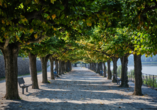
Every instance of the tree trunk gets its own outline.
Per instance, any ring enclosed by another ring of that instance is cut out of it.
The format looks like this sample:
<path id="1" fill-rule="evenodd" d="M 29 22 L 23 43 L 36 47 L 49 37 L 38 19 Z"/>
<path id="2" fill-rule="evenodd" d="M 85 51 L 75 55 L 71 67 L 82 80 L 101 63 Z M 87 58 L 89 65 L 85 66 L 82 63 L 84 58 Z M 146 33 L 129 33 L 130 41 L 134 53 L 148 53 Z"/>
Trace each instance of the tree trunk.
<path id="1" fill-rule="evenodd" d="M 55 60 L 55 69 L 58 75 L 59 75 L 58 72 L 58 60 Z"/>
<path id="2" fill-rule="evenodd" d="M 104 62 L 104 77 L 106 77 L 106 66 Z"/>
<path id="3" fill-rule="evenodd" d="M 66 72 L 68 72 L 68 60 L 66 63 L 66 67 L 65 65 L 66 69 Z"/>
<path id="4" fill-rule="evenodd" d="M 95 64 L 91 63 L 91 70 L 94 70 L 94 65 Z"/>
<path id="5" fill-rule="evenodd" d="M 17 45 L 13 44 L 9 44 L 6 48 L 2 49 L 2 50 L 4 57 L 5 65 L 5 69 L 6 85 L 6 91 L 5 98 L 8 99 L 20 99 L 18 92 L 17 79 L 18 74 L 17 59 L 19 49 Z"/>
<path id="6" fill-rule="evenodd" d="M 97 68 L 96 73 L 100 73 L 100 63 L 97 63 Z"/>
<path id="7" fill-rule="evenodd" d="M 70 65 L 70 71 L 72 71 L 72 63 L 70 62 L 69 61 Z"/>
<path id="8" fill-rule="evenodd" d="M 69 71 L 73 70 L 72 69 L 71 62 L 69 60 L 68 63 Z"/>
<path id="9" fill-rule="evenodd" d="M 118 58 L 112 58 L 113 62 L 113 77 L 112 81 L 113 83 L 117 83 L 116 76 L 117 78 L 117 62 Z"/>
<path id="10" fill-rule="evenodd" d="M 64 61 L 61 61 L 61 74 L 64 74 Z"/>
<path id="11" fill-rule="evenodd" d="M 47 56 L 45 57 L 41 57 L 40 60 L 41 58 L 42 70 L 42 83 L 48 83 L 47 74 L 47 63 L 48 59 Z"/>
<path id="12" fill-rule="evenodd" d="M 122 64 L 121 71 L 121 83 L 120 87 L 129 87 L 128 83 L 127 70 L 128 62 L 128 58 L 126 54 L 125 57 L 124 55 L 121 59 L 120 57 L 121 61 L 121 66 Z"/>
<path id="13" fill-rule="evenodd" d="M 69 72 L 70 70 L 70 63 L 69 59 L 66 63 L 66 72 Z"/>
<path id="14" fill-rule="evenodd" d="M 29 69 L 30 67 L 30 71 L 32 82 L 32 89 L 39 89 L 38 83 L 37 74 L 36 61 L 36 55 L 35 55 L 31 53 L 29 53 L 29 67 L 30 65 Z"/>
<path id="15" fill-rule="evenodd" d="M 97 68 L 96 69 L 97 65 L 96 67 L 97 63 L 94 63 L 94 72 L 96 72 Z"/>
<path id="16" fill-rule="evenodd" d="M 142 71 L 141 73 L 142 69 L 141 60 L 141 55 L 136 55 L 135 53 L 134 58 L 134 65 L 135 79 L 135 86 L 133 95 L 142 95 L 142 89 L 141 91 L 142 81 Z"/>
<path id="17" fill-rule="evenodd" d="M 108 75 L 107 79 L 111 79 L 112 77 L 111 71 L 110 68 L 110 60 L 107 61 L 108 69 Z"/>
<path id="18" fill-rule="evenodd" d="M 95 63 L 92 63 L 92 70 L 95 71 Z"/>
<path id="19" fill-rule="evenodd" d="M 66 73 L 66 62 L 64 60 L 64 73 Z"/>
<path id="20" fill-rule="evenodd" d="M 102 62 L 99 62 L 98 64 L 97 73 L 101 74 L 100 73 L 100 72 L 102 69 Z"/>
<path id="21" fill-rule="evenodd" d="M 54 60 L 51 56 L 50 58 L 51 68 L 51 79 L 55 79 L 54 75 L 53 71 L 54 73 L 54 68 L 53 70 L 54 66 L 53 64 Z"/>
<path id="22" fill-rule="evenodd" d="M 104 70 L 102 68 L 102 62 L 100 62 L 99 65 L 99 69 L 100 69 L 99 74 L 102 75 L 102 73 L 100 73 L 100 71 Z"/>
<path id="23" fill-rule="evenodd" d="M 96 65 L 96 73 L 99 73 L 99 66 L 97 62 Z"/>
<path id="24" fill-rule="evenodd" d="M 59 73 L 57 74 L 61 75 L 61 67 L 62 69 L 61 61 L 59 61 Z"/>

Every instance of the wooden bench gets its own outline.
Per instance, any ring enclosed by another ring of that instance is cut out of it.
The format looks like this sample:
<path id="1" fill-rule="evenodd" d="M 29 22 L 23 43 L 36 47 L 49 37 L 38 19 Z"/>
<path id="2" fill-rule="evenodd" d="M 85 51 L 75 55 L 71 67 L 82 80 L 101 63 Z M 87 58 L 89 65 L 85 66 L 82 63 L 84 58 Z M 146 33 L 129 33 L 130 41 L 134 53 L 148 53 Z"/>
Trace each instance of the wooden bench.
<path id="1" fill-rule="evenodd" d="M 100 71 L 100 75 L 103 75 L 103 71 L 101 69 Z"/>
<path id="2" fill-rule="evenodd" d="M 120 84 L 121 78 L 117 78 L 117 75 L 115 73 L 114 76 L 116 78 L 117 84 Z"/>
<path id="3" fill-rule="evenodd" d="M 24 77 L 20 77 L 19 79 L 18 77 L 18 82 L 21 89 L 22 87 L 22 94 L 24 94 L 24 88 L 26 88 L 26 92 L 28 92 L 28 87 L 32 85 L 33 84 L 25 84 L 25 82 L 23 78 Z"/>
<path id="4" fill-rule="evenodd" d="M 53 72 L 55 77 L 59 77 L 59 76 L 55 70 L 54 72 Z"/>

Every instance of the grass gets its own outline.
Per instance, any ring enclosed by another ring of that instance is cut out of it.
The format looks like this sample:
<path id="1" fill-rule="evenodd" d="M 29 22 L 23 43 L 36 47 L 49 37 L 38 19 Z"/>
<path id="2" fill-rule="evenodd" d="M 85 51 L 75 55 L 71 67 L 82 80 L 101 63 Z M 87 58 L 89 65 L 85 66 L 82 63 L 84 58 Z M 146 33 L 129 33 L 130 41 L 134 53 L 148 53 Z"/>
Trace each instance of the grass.
<path id="1" fill-rule="evenodd" d="M 153 87 L 153 83 L 154 83 L 154 89 L 155 88 L 157 88 L 157 79 L 154 79 L 154 82 L 153 82 L 153 79 L 149 78 L 145 79 L 143 79 L 143 84 L 147 85 L 148 86 Z"/>
<path id="2" fill-rule="evenodd" d="M 52 82 L 48 81 L 49 84 Z"/>
<path id="3" fill-rule="evenodd" d="M 30 73 L 29 73 L 22 75 L 18 75 L 18 77 L 23 76 L 30 75 Z"/>
<path id="4" fill-rule="evenodd" d="M 5 77 L 1 77 L 3 78 L 0 78 L 0 81 L 5 79 Z"/>

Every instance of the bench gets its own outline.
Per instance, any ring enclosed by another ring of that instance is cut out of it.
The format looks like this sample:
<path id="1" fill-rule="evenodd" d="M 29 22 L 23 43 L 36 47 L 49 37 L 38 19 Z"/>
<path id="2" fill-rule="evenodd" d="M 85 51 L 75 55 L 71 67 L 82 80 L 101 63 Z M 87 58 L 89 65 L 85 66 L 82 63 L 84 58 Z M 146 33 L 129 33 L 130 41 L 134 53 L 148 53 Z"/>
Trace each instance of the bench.
<path id="1" fill-rule="evenodd" d="M 103 75 L 103 71 L 101 69 L 100 71 L 100 75 Z"/>
<path id="2" fill-rule="evenodd" d="M 23 78 L 24 77 L 20 77 L 19 79 L 18 77 L 18 82 L 21 89 L 22 87 L 22 94 L 24 94 L 24 88 L 26 88 L 26 92 L 28 92 L 28 87 L 32 85 L 33 84 L 25 84 L 25 82 Z"/>
<path id="3" fill-rule="evenodd" d="M 54 72 L 53 72 L 55 77 L 59 77 L 59 76 L 55 70 Z"/>
<path id="4" fill-rule="evenodd" d="M 121 78 L 118 78 L 116 74 L 114 74 L 115 79 L 116 77 L 117 84 L 120 84 Z"/>

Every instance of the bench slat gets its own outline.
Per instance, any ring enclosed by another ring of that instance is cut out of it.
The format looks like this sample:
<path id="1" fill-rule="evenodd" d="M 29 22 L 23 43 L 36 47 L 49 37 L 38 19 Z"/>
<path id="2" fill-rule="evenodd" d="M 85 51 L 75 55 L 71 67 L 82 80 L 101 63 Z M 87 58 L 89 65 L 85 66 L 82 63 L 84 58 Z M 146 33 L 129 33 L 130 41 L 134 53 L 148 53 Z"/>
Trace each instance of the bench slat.
<path id="1" fill-rule="evenodd" d="M 28 87 L 32 85 L 33 84 L 25 84 L 25 82 L 23 78 L 23 77 L 19 78 L 18 77 L 18 82 L 21 89 L 22 87 L 22 94 L 24 94 L 24 88 L 26 88 L 26 92 L 28 92 Z"/>

